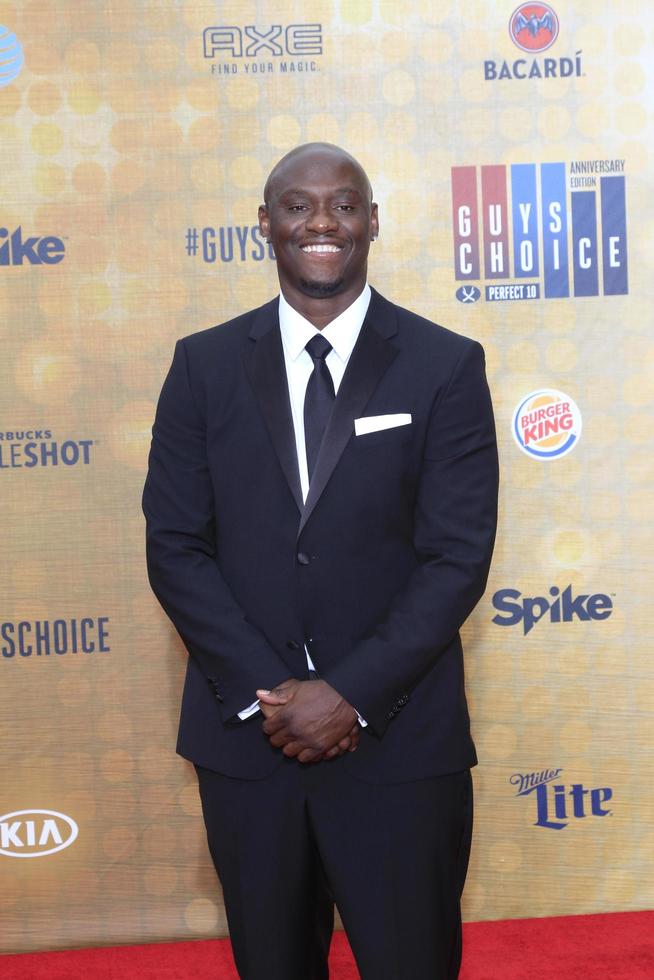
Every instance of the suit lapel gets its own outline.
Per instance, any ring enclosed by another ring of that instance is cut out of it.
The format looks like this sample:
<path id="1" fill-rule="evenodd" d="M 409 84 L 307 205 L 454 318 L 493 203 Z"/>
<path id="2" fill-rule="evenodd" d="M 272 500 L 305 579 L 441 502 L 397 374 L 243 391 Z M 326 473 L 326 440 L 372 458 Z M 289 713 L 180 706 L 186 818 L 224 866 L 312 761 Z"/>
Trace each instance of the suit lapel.
<path id="1" fill-rule="evenodd" d="M 394 307 L 373 290 L 370 306 L 338 391 L 331 417 L 327 426 L 304 508 L 298 532 L 299 536 L 316 506 L 354 430 L 354 419 L 361 416 L 366 405 L 382 377 L 394 359 L 398 351 L 388 340 L 397 332 Z"/>
<path id="2" fill-rule="evenodd" d="M 257 397 L 262 414 L 284 475 L 300 512 L 304 508 L 297 459 L 297 455 L 284 358 L 278 318 L 278 301 L 274 300 L 256 313 L 249 337 L 254 341 L 244 355 L 245 369 Z"/>

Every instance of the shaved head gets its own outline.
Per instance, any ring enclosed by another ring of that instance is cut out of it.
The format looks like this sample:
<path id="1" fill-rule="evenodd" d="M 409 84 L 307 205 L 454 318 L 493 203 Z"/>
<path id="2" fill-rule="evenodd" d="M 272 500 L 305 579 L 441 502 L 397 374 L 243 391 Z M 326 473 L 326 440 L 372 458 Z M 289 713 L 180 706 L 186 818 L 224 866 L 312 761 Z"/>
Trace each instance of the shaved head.
<path id="1" fill-rule="evenodd" d="M 295 147 L 279 160 L 270 173 L 264 188 L 264 200 L 267 206 L 273 200 L 283 183 L 285 177 L 296 164 L 305 164 L 310 165 L 313 160 L 318 159 L 331 160 L 335 163 L 349 163 L 358 173 L 366 186 L 368 199 L 372 202 L 372 189 L 370 181 L 365 171 L 361 165 L 351 154 L 334 144 L 323 142 L 311 142 Z"/>
<path id="2" fill-rule="evenodd" d="M 367 282 L 367 261 L 370 244 L 377 236 L 379 227 L 377 203 L 373 202 L 370 182 L 360 163 L 343 149 L 330 143 L 314 142 L 298 146 L 285 155 L 272 169 L 264 188 L 265 202 L 259 208 L 259 225 L 263 237 L 273 245 L 281 288 L 287 302 L 320 329 L 346 309 L 362 292 Z"/>

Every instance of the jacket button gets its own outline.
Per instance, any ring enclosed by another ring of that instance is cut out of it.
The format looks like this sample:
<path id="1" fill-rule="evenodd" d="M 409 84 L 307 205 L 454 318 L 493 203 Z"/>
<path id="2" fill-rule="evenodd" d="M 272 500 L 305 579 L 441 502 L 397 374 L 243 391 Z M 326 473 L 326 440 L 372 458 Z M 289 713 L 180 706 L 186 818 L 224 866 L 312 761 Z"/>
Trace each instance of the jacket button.
<path id="1" fill-rule="evenodd" d="M 286 643 L 287 648 L 291 650 L 296 650 L 300 649 L 300 644 L 293 640 L 288 640 Z"/>
<path id="2" fill-rule="evenodd" d="M 298 552 L 297 556 L 297 560 L 299 564 L 304 566 L 309 565 L 311 560 L 310 556 L 303 552 Z"/>

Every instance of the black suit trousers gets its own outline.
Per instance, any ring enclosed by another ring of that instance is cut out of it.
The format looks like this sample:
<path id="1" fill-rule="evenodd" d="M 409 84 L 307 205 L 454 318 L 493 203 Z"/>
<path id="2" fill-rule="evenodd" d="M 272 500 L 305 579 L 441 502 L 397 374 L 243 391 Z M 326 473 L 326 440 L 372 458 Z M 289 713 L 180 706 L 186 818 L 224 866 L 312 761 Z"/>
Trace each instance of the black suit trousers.
<path id="1" fill-rule="evenodd" d="M 371 785 L 352 776 L 342 758 L 307 766 L 288 759 L 271 775 L 261 780 L 239 780 L 196 766 L 210 851 L 222 884 L 235 959 L 241 980 L 327 980 L 327 958 L 333 925 L 333 904 L 338 907 L 362 980 L 456 980 L 461 960 L 460 898 L 467 870 L 472 826 L 472 783 L 469 771 L 402 783 Z"/>

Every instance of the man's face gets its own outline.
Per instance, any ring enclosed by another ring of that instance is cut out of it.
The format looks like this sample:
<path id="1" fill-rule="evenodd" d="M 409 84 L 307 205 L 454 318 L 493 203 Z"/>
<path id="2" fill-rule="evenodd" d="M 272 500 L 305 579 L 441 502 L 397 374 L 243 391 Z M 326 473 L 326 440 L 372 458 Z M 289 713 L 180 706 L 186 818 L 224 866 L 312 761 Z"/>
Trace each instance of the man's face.
<path id="1" fill-rule="evenodd" d="M 293 291 L 317 298 L 363 289 L 367 272 L 367 259 L 371 238 L 378 233 L 377 205 L 371 202 L 369 184 L 362 170 L 345 156 L 325 150 L 311 150 L 283 163 L 270 182 L 267 205 L 260 207 L 259 214 L 261 231 L 273 243 L 282 290 Z"/>

